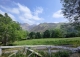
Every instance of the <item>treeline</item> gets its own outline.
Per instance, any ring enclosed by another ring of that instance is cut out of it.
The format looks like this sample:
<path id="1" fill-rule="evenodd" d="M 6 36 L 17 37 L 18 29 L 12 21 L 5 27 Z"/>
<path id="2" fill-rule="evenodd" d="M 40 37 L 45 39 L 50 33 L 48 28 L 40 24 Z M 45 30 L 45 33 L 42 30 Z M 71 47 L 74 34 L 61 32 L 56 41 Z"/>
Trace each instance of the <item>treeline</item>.
<path id="1" fill-rule="evenodd" d="M 54 30 L 47 30 L 42 33 L 38 32 L 30 32 L 29 35 L 30 38 L 33 39 L 46 38 L 58 38 L 63 36 L 61 35 L 62 33 L 57 29 Z"/>
<path id="2" fill-rule="evenodd" d="M 73 24 L 65 23 L 62 25 L 61 25 L 59 29 L 46 30 L 42 33 L 38 32 L 31 32 L 29 33 L 29 37 L 27 38 L 33 39 L 46 38 L 63 38 L 76 37 L 80 37 L 80 31 L 78 30 L 73 26 L 71 25 Z"/>

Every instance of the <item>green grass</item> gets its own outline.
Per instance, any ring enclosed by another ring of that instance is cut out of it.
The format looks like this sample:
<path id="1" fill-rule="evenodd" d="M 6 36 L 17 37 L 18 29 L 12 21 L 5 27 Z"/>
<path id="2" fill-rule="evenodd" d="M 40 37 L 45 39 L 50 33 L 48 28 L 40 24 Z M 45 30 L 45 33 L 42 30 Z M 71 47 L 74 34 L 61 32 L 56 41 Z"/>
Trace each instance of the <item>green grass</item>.
<path id="1" fill-rule="evenodd" d="M 73 38 L 52 38 L 40 39 L 33 39 L 29 40 L 17 41 L 13 43 L 16 45 L 70 45 L 79 46 L 80 44 L 80 37 L 77 37 Z"/>

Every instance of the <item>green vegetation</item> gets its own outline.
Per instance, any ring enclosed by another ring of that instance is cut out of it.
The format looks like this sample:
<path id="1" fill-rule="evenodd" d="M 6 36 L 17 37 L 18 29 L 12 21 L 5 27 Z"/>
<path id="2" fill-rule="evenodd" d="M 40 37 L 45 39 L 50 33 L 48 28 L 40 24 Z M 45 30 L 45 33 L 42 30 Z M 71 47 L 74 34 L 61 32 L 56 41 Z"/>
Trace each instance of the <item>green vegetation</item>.
<path id="1" fill-rule="evenodd" d="M 34 39 L 47 38 L 65 38 L 76 37 L 80 37 L 80 31 L 74 28 L 75 27 L 70 24 L 71 23 L 66 23 L 62 25 L 61 25 L 59 29 L 53 29 L 49 30 L 49 29 L 42 32 L 30 32 L 28 36 L 29 36 L 30 39 Z"/>
<path id="2" fill-rule="evenodd" d="M 41 39 L 33 39 L 29 40 L 17 41 L 13 43 L 16 45 L 70 45 L 79 46 L 80 44 L 80 37 L 77 37 L 73 38 L 53 38 Z"/>
<path id="3" fill-rule="evenodd" d="M 73 26 L 78 30 L 80 30 L 80 0 L 61 0 L 62 6 L 63 6 L 62 11 L 65 18 L 69 19 Z"/>
<path id="4" fill-rule="evenodd" d="M 66 51 L 57 51 L 59 52 L 49 54 L 49 53 L 41 51 L 38 52 L 40 53 L 44 56 L 41 57 L 69 57 L 71 55 L 70 52 Z"/>
<path id="5" fill-rule="evenodd" d="M 54 57 L 69 57 L 70 56 L 70 52 L 66 51 L 60 51 L 56 53 L 55 52 Z"/>
<path id="6" fill-rule="evenodd" d="M 9 17 L 7 13 L 3 14 L 5 15 L 0 14 L 0 44 L 3 45 L 7 45 L 11 44 L 16 40 L 21 40 L 21 39 L 26 37 L 27 35 L 26 31 L 22 30 L 22 28 L 21 28 L 19 23 L 14 21 Z"/>
<path id="7" fill-rule="evenodd" d="M 7 54 L 3 53 L 2 56 L 0 56 L 1 57 L 7 57 L 12 53 L 5 53 Z"/>
<path id="8" fill-rule="evenodd" d="M 28 33 L 28 31 L 21 30 L 23 29 L 21 28 L 19 23 L 14 21 L 9 17 L 7 13 L 5 13 L 5 15 L 0 14 L 0 45 L 9 45 L 13 43 L 15 41 L 17 41 L 13 44 L 18 45 L 70 45 L 68 44 L 73 45 L 75 44 L 77 46 L 78 45 L 80 45 L 79 42 L 80 44 L 80 42 L 79 38 L 75 38 L 78 37 L 80 37 L 80 31 L 74 28 L 74 26 L 73 26 L 69 23 L 64 23 L 64 24 L 60 26 L 60 28 L 53 29 L 42 31 L 44 32 L 32 32 Z M 69 37 L 75 37 L 74 39 Z M 24 40 L 26 39 L 32 39 L 30 40 Z M 70 39 L 67 39 L 68 38 Z"/>
<path id="9" fill-rule="evenodd" d="M 59 24 L 57 27 L 57 24 L 53 23 L 53 24 L 51 23 L 47 24 L 49 23 L 44 23 L 39 25 L 36 27 L 33 28 L 35 29 L 31 29 L 32 31 L 28 33 L 28 31 L 23 30 L 20 25 L 21 24 L 17 22 L 12 20 L 8 15 L 6 12 L 4 15 L 0 14 L 0 45 L 5 45 L 3 46 L 12 45 L 13 42 L 13 45 L 70 45 L 76 47 L 76 46 L 80 46 L 80 1 L 78 0 L 61 0 L 61 2 L 63 6 L 62 10 L 64 17 L 70 20 L 70 23 Z M 65 51 L 62 52 L 60 51 L 56 53 L 52 53 L 51 55 L 48 53 L 46 53 L 42 51 L 41 53 L 43 56 L 44 57 L 52 57 L 50 56 L 55 57 L 69 57 L 70 53 L 69 53 Z M 14 55 L 11 57 L 25 57 L 31 53 L 28 54 L 24 53 L 26 51 L 20 51 L 18 52 Z M 12 53 L 4 54 L 3 52 L 2 57 L 6 57 L 10 55 Z M 35 54 L 34 54 L 30 57 L 35 57 Z M 77 52 L 80 53 L 80 51 Z M 74 38 L 71 38 L 72 37 Z M 26 39 L 28 40 L 25 40 Z"/>
<path id="10" fill-rule="evenodd" d="M 44 51 L 35 51 L 38 52 L 41 55 L 41 57 L 69 57 L 72 54 L 69 52 L 68 51 L 64 51 L 64 50 L 63 51 L 59 51 L 55 53 L 51 53 L 51 54 L 47 52 Z M 27 50 L 27 53 L 25 52 L 25 50 L 22 50 L 22 51 L 20 50 L 20 51 L 18 51 L 17 53 L 6 53 L 7 54 L 3 53 L 1 57 L 8 57 L 9 55 L 10 57 L 28 57 L 30 55 L 30 57 L 38 57 L 35 55 L 35 53 L 32 54 L 31 53 L 30 51 Z M 31 55 L 30 54 L 31 54 Z M 10 55 L 11 55 L 11 56 Z"/>

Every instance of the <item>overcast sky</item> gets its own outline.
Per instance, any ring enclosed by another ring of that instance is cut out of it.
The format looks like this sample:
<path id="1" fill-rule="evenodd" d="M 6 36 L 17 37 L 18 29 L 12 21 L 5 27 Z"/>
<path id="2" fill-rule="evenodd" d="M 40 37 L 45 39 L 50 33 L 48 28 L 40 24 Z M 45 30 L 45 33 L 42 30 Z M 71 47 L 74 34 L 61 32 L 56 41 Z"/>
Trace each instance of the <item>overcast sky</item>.
<path id="1" fill-rule="evenodd" d="M 32 25 L 33 24 L 37 24 L 47 22 L 48 23 L 52 23 L 65 22 L 68 20 L 64 19 L 63 14 L 61 12 L 62 4 L 61 6 L 60 0 L 0 0 L 0 13 L 3 14 L 6 12 L 6 14 L 7 12 L 9 16 L 15 21 L 17 21 L 21 23 L 27 23 Z"/>

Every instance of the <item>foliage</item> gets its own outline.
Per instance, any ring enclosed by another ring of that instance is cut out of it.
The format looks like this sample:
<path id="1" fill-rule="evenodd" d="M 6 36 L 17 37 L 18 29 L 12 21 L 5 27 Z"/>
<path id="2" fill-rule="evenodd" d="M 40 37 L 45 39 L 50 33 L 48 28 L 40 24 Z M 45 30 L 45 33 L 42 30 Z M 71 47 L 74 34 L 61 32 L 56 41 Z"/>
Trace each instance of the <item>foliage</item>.
<path id="1" fill-rule="evenodd" d="M 79 31 L 74 28 L 75 27 L 70 24 L 70 23 L 66 23 L 63 25 L 61 25 L 62 33 L 63 33 L 63 37 L 78 37 L 79 35 Z"/>
<path id="2" fill-rule="evenodd" d="M 41 36 L 40 32 L 38 32 L 35 34 L 35 38 L 38 38 L 36 39 L 41 38 Z"/>
<path id="3" fill-rule="evenodd" d="M 36 38 L 34 39 L 40 39 L 41 37 L 46 38 L 51 38 L 49 37 L 54 38 L 56 38 L 61 37 L 59 38 L 63 37 L 63 35 L 62 30 L 58 29 L 53 29 L 55 30 L 47 30 L 42 33 L 38 32 L 37 33 L 33 32 L 30 32 L 29 35 L 30 38 L 32 39 Z"/>
<path id="4" fill-rule="evenodd" d="M 45 30 L 47 31 L 43 32 L 43 38 L 50 38 L 50 31 L 49 30 Z"/>
<path id="5" fill-rule="evenodd" d="M 30 32 L 29 35 L 30 38 L 34 39 L 35 37 L 35 32 Z"/>
<path id="6" fill-rule="evenodd" d="M 74 28 L 76 27 L 72 25 L 74 24 L 72 23 L 65 23 L 61 25 L 60 28 L 53 29 L 47 30 L 45 30 L 45 31 L 41 33 L 42 32 L 30 32 L 29 35 L 30 38 L 32 39 L 36 38 L 34 39 L 40 39 L 41 37 L 44 38 L 60 38 L 67 37 L 65 38 L 74 37 L 79 37 L 80 35 L 80 31 Z M 51 25 L 51 24 L 50 23 L 50 25 Z"/>
<path id="7" fill-rule="evenodd" d="M 56 52 L 54 55 L 54 57 L 69 57 L 70 53 L 67 51 L 58 51 L 60 52 Z"/>
<path id="8" fill-rule="evenodd" d="M 63 6 L 62 11 L 65 17 L 69 19 L 73 24 L 76 28 L 76 29 L 80 30 L 80 0 L 61 0 L 61 2 Z"/>
<path id="9" fill-rule="evenodd" d="M 52 53 L 51 56 L 48 52 L 42 51 L 38 51 L 42 56 L 43 57 L 50 57 L 54 55 Z"/>
<path id="10" fill-rule="evenodd" d="M 27 33 L 29 32 L 22 30 L 20 30 L 15 32 L 15 36 L 16 40 L 19 40 L 17 41 L 21 40 L 26 39 L 26 37 L 29 35 Z"/>
<path id="11" fill-rule="evenodd" d="M 51 31 L 50 35 L 51 33 L 51 38 L 56 38 L 63 37 L 63 35 L 62 30 L 58 29 L 51 30 Z"/>
<path id="12" fill-rule="evenodd" d="M 0 43 L 1 41 L 2 45 L 6 45 L 10 44 L 16 40 L 22 38 L 25 33 L 23 31 L 20 26 L 18 22 L 13 21 L 8 15 L 6 12 L 5 15 L 0 14 Z M 22 34 L 21 35 L 21 33 L 22 33 Z"/>

